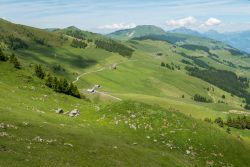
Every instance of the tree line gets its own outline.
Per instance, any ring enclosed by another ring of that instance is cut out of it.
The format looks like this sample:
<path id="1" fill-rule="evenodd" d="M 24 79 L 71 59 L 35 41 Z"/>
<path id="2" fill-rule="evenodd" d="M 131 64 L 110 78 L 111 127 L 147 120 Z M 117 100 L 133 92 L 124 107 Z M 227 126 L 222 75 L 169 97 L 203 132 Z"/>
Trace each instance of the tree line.
<path id="1" fill-rule="evenodd" d="M 81 98 L 81 96 L 78 89 L 76 85 L 75 86 L 72 82 L 68 82 L 65 78 L 58 78 L 49 73 L 45 73 L 41 65 L 35 65 L 35 75 L 39 78 L 45 81 L 45 85 L 50 88 L 54 90 L 55 92 L 62 93 L 69 95 L 74 97 Z"/>
<path id="2" fill-rule="evenodd" d="M 169 64 L 167 63 L 161 62 L 161 67 L 165 67 L 169 69 L 169 70 L 173 70 L 174 72 L 175 69 L 180 70 L 181 69 L 179 65 L 175 65 L 174 63 Z"/>
<path id="3" fill-rule="evenodd" d="M 99 48 L 106 50 L 106 51 L 118 53 L 123 56 L 126 57 L 131 57 L 134 51 L 134 50 L 128 47 L 113 40 L 103 40 L 99 39 L 101 40 L 96 40 L 95 43 L 96 47 Z"/>
<path id="4" fill-rule="evenodd" d="M 195 94 L 193 98 L 194 101 L 208 103 L 212 103 L 212 100 L 198 94 Z"/>

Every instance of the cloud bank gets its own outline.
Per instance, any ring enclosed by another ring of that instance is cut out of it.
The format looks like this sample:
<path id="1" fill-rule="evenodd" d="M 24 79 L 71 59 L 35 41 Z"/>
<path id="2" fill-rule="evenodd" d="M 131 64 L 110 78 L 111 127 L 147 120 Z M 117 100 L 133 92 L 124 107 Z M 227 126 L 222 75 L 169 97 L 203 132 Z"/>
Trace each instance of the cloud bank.
<path id="1" fill-rule="evenodd" d="M 197 21 L 194 17 L 190 16 L 182 19 L 178 19 L 176 20 L 172 19 L 166 22 L 167 26 L 174 27 L 184 27 L 195 26 L 197 23 Z"/>
<path id="2" fill-rule="evenodd" d="M 108 24 L 98 27 L 101 29 L 118 30 L 121 29 L 130 29 L 136 27 L 136 24 L 134 23 L 114 23 L 112 24 Z"/>
<path id="3" fill-rule="evenodd" d="M 212 17 L 211 17 L 204 22 L 199 21 L 195 18 L 191 16 L 188 17 L 180 19 L 176 19 L 176 20 L 173 19 L 166 21 L 166 25 L 169 27 L 174 28 L 182 27 L 199 28 L 207 28 L 219 25 L 223 22 L 222 21 L 216 18 Z"/>

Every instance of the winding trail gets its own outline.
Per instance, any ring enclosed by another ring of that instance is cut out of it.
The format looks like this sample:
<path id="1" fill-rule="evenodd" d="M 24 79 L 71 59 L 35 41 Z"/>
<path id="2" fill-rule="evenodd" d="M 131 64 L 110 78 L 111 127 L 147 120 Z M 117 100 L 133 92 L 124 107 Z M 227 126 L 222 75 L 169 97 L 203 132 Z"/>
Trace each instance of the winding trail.
<path id="1" fill-rule="evenodd" d="M 85 75 L 98 72 L 102 71 L 106 69 L 107 69 L 107 67 L 103 67 L 95 71 L 91 71 L 80 74 L 82 75 L 77 76 L 76 80 L 73 81 L 73 83 L 75 83 L 79 81 L 79 79 Z M 137 60 L 127 60 L 129 61 L 119 62 L 121 63 L 116 63 L 116 65 L 122 64 L 125 63 L 132 61 L 139 61 Z"/>
<path id="2" fill-rule="evenodd" d="M 92 71 L 83 73 L 76 78 L 77 79 L 72 82 L 75 83 L 78 81 L 79 81 L 80 78 L 85 75 L 98 72 L 105 70 L 107 68 L 102 67 L 104 68 L 99 69 L 95 71 Z"/>
<path id="3" fill-rule="evenodd" d="M 99 69 L 98 70 L 86 72 L 81 74 L 82 75 L 77 76 L 76 80 L 73 81 L 73 83 L 74 83 L 78 82 L 80 78 L 86 75 L 93 73 L 100 72 L 106 69 L 108 69 L 108 67 L 103 67 Z M 119 101 L 122 101 L 122 99 L 114 96 L 105 92 L 96 91 L 95 89 L 95 92 L 103 95 L 106 96 L 110 97 Z M 117 65 L 125 63 L 132 61 L 139 61 L 137 60 L 127 60 L 129 61 L 120 62 L 115 64 Z"/>

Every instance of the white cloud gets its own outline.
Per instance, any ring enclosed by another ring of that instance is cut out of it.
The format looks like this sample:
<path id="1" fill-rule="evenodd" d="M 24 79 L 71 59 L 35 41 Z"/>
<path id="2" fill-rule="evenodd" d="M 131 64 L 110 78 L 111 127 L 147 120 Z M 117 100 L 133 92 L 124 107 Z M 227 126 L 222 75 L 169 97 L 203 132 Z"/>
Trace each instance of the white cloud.
<path id="1" fill-rule="evenodd" d="M 216 18 L 212 17 L 209 18 L 205 21 L 200 21 L 195 18 L 191 16 L 188 17 L 174 20 L 175 19 L 169 20 L 166 23 L 166 24 L 168 27 L 175 28 L 182 27 L 186 27 L 202 31 L 205 31 L 211 28 L 211 27 L 220 25 L 222 22 L 222 21 Z"/>
<path id="2" fill-rule="evenodd" d="M 182 19 L 173 20 L 175 19 L 170 20 L 166 22 L 167 26 L 174 27 L 191 27 L 197 25 L 197 21 L 194 17 L 190 16 Z"/>
<path id="3" fill-rule="evenodd" d="M 121 29 L 128 29 L 136 27 L 136 24 L 134 23 L 125 23 L 127 24 L 123 23 L 116 23 L 112 24 L 109 24 L 98 27 L 101 29 L 109 29 L 111 30 L 118 29 L 116 30 Z"/>
<path id="4" fill-rule="evenodd" d="M 208 19 L 204 24 L 204 25 L 209 27 L 212 26 L 218 25 L 221 24 L 221 20 L 220 20 L 216 18 L 211 17 L 211 18 Z"/>

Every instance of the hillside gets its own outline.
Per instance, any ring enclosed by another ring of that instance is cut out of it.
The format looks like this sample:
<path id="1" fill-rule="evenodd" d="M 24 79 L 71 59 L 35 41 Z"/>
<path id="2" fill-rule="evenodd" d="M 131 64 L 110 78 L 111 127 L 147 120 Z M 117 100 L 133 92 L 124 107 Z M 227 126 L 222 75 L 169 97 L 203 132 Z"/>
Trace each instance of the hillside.
<path id="1" fill-rule="evenodd" d="M 138 37 L 149 35 L 161 35 L 165 34 L 165 31 L 162 29 L 158 27 L 151 25 L 142 25 L 131 29 L 119 30 L 115 32 L 109 34 L 106 36 L 116 39 L 129 39 L 133 38 Z"/>
<path id="2" fill-rule="evenodd" d="M 249 89 L 248 83 L 250 58 L 245 54 L 222 43 L 204 38 L 178 34 L 152 34 L 120 42 L 95 33 L 87 32 L 74 27 L 49 31 L 11 23 L 0 19 L 1 50 L 9 60 L 0 61 L 0 114 L 0 166 L 139 166 L 246 166 L 250 166 L 250 133 L 248 127 L 239 127 L 226 123 L 228 116 L 235 117 L 250 114 L 247 109 Z M 82 98 L 76 98 L 59 92 L 46 86 L 47 78 L 41 79 L 37 77 L 35 64 L 40 64 L 44 71 L 60 78 L 64 77 L 73 82 L 78 88 Z M 69 117 L 67 112 L 78 108 L 80 115 L 75 117 Z M 20 69 L 16 67 L 11 58 L 13 52 L 20 63 Z M 219 121 L 213 121 L 219 117 L 224 120 L 223 127 Z M 64 109 L 64 114 L 55 113 L 60 108 Z M 94 92 L 88 92 L 94 86 Z"/>

